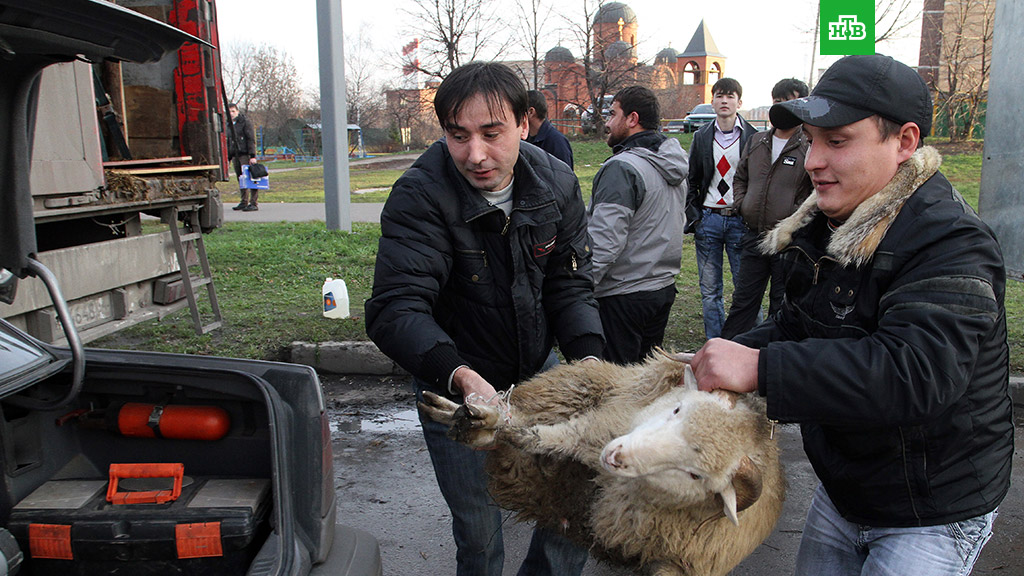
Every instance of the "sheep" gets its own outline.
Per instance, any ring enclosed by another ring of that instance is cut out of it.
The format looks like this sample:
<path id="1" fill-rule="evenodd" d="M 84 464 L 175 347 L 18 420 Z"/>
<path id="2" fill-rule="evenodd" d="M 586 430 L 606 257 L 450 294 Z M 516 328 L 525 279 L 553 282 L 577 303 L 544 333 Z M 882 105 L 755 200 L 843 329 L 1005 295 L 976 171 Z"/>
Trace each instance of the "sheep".
<path id="1" fill-rule="evenodd" d="M 752 552 L 773 531 L 785 497 L 785 479 L 763 401 L 754 395 L 742 396 L 722 391 L 698 392 L 686 354 L 672 357 L 650 357 L 645 363 L 626 366 L 591 361 L 558 366 L 516 386 L 499 406 L 472 402 L 461 405 L 426 391 L 418 407 L 426 416 L 450 426 L 449 436 L 472 447 L 490 449 L 487 460 L 490 490 L 497 504 L 516 513 L 517 519 L 560 530 L 599 559 L 657 576 L 724 575 Z M 685 373 L 686 385 L 679 385 Z"/>

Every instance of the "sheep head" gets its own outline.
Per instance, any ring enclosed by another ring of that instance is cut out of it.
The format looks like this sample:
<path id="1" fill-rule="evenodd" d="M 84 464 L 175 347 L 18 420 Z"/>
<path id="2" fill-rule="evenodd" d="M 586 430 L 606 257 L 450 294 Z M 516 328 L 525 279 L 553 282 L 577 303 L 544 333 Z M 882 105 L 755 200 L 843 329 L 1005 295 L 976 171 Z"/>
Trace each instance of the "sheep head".
<path id="1" fill-rule="evenodd" d="M 760 471 L 748 455 L 757 429 L 755 421 L 758 415 L 743 407 L 736 408 L 736 398 L 727 395 L 701 392 L 681 388 L 648 407 L 639 414 L 630 433 L 610 441 L 601 453 L 601 466 L 612 475 L 640 479 L 668 494 L 682 506 L 692 506 L 713 499 L 721 505 L 723 515 L 738 525 L 738 513 L 753 504 L 760 496 L 762 484 Z"/>

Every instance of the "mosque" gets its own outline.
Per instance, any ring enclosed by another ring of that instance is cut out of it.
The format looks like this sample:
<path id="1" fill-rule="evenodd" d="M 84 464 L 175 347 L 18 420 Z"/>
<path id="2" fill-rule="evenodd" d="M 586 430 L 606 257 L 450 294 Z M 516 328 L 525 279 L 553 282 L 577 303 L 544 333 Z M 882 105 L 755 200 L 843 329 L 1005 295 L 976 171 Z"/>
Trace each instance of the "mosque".
<path id="1" fill-rule="evenodd" d="M 711 86 L 724 75 L 726 57 L 720 53 L 706 25 L 701 21 L 682 53 L 670 47 L 660 50 L 651 64 L 640 63 L 637 56 L 638 20 L 634 11 L 624 3 L 610 2 L 601 6 L 594 18 L 593 27 L 594 44 L 592 66 L 601 71 L 599 82 L 603 83 L 605 93 L 610 94 L 627 85 L 638 84 L 649 86 L 658 96 L 664 118 L 682 118 L 696 105 L 711 101 Z M 547 96 L 550 120 L 574 120 L 589 106 L 584 63 L 566 47 L 556 46 L 545 53 L 543 65 L 543 86 L 539 87 Z M 515 68 L 521 68 L 522 63 L 510 63 Z"/>

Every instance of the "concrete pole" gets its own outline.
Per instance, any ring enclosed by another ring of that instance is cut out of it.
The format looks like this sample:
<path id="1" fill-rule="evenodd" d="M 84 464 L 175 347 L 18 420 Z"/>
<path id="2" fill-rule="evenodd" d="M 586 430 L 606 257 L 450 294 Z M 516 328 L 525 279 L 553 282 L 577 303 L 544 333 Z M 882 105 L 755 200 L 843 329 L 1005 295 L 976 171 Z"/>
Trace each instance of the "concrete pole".
<path id="1" fill-rule="evenodd" d="M 317 0 L 317 13 L 321 107 L 322 144 L 325 196 L 325 218 L 327 230 L 352 231 L 350 208 L 350 189 L 348 155 L 347 107 L 345 81 L 341 0 Z"/>
<path id="2" fill-rule="evenodd" d="M 1019 57 L 1024 51 L 1024 34 L 1019 33 L 1024 27 L 1024 4 L 1018 0 L 997 0 L 994 22 L 994 39 L 985 126 L 984 152 L 979 200 L 979 214 L 994 231 L 1002 247 L 1008 277 L 1024 281 L 1024 162 L 1024 123 L 1021 119 L 1020 103 L 1024 101 L 1024 61 Z"/>

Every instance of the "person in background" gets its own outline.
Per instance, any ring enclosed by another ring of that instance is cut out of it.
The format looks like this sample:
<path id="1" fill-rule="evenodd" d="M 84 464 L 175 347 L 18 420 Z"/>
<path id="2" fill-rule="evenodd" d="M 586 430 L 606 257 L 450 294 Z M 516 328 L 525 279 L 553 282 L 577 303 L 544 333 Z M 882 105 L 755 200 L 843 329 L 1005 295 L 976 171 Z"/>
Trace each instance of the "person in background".
<path id="1" fill-rule="evenodd" d="M 567 164 L 570 168 L 574 167 L 573 153 L 568 139 L 547 120 L 547 106 L 544 94 L 536 90 L 528 90 L 529 105 L 528 116 L 529 135 L 527 141 L 539 147 Z"/>
<path id="2" fill-rule="evenodd" d="M 228 147 L 228 154 L 233 163 L 234 170 L 238 179 L 241 199 L 238 205 L 234 206 L 232 210 L 253 211 L 258 210 L 258 190 L 254 188 L 248 189 L 241 187 L 242 166 L 257 164 L 254 129 L 246 116 L 240 113 L 238 107 L 235 103 L 229 103 L 228 108 L 230 119 L 230 123 L 227 135 Z"/>
<path id="3" fill-rule="evenodd" d="M 763 255 L 758 247 L 763 235 L 800 206 L 812 190 L 810 177 L 803 167 L 807 144 L 800 125 L 785 130 L 773 126 L 769 131 L 759 132 L 752 137 L 745 148 L 734 178 L 734 202 L 747 228 L 741 241 L 739 272 L 733 272 L 735 289 L 728 315 L 722 328 L 721 337 L 729 339 L 752 328 L 757 323 L 765 290 L 770 280 L 769 303 L 769 316 L 779 309 L 784 289 L 781 277 L 781 266 L 778 258 Z M 791 78 L 779 81 L 771 90 L 774 104 L 808 96 L 808 86 L 802 81 Z"/>
<path id="4" fill-rule="evenodd" d="M 675 138 L 667 138 L 658 132 L 660 124 L 660 108 L 656 95 L 645 86 L 629 86 L 615 94 L 605 128 L 613 156 L 606 160 L 594 179 L 588 229 L 592 240 L 595 289 L 606 339 L 605 359 L 622 364 L 641 362 L 662 340 L 676 293 L 675 279 L 680 270 L 686 197 L 687 155 Z"/>
<path id="5" fill-rule="evenodd" d="M 473 62 L 455 69 L 438 87 L 433 106 L 446 138 L 434 143 L 395 184 L 383 209 L 372 296 L 366 303 L 366 332 L 381 350 L 414 376 L 418 400 L 426 389 L 455 401 L 498 402 L 500 392 L 558 362 L 551 345 L 556 341 L 567 361 L 600 357 L 605 344 L 594 294 L 586 214 L 576 176 L 567 165 L 534 146 L 520 143 L 527 133 L 528 96 L 522 82 L 510 68 L 498 63 Z M 451 512 L 459 576 L 501 575 L 504 558 L 501 511 L 488 494 L 483 452 L 475 451 L 446 437 L 446 427 L 421 415 L 421 424 L 439 487 Z M 519 575 L 579 575 L 589 554 L 555 531 L 536 528 Z"/>
<path id="6" fill-rule="evenodd" d="M 694 234 L 706 339 L 719 337 L 725 318 L 723 295 L 723 251 L 727 254 L 734 280 L 740 269 L 740 243 L 746 229 L 734 205 L 734 178 L 743 148 L 756 130 L 737 113 L 741 105 L 742 86 L 733 78 L 722 78 L 713 85 L 712 90 L 716 120 L 701 127 L 695 134 L 691 145 L 686 214 L 688 231 Z"/>
<path id="7" fill-rule="evenodd" d="M 1014 450 L 1005 297 L 1006 276 L 1001 250 L 993 233 L 938 169 L 942 159 L 934 148 L 919 145 L 933 123 L 930 90 L 915 70 L 884 55 L 841 58 L 824 73 L 809 97 L 772 105 L 771 124 L 784 130 L 801 124 L 810 143 L 805 162 L 816 192 L 767 236 L 763 248 L 782 259 L 786 294 L 780 312 L 735 340 L 710 339 L 691 362 L 700 388 L 753 392 L 766 397 L 769 420 L 800 423 L 804 449 L 821 483 L 810 505 L 796 562 L 795 574 L 952 576 L 969 574 L 991 533 L 998 506 L 1008 492 Z"/>

